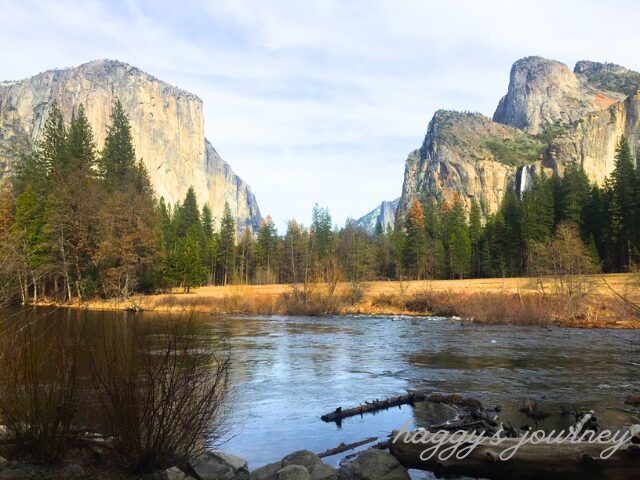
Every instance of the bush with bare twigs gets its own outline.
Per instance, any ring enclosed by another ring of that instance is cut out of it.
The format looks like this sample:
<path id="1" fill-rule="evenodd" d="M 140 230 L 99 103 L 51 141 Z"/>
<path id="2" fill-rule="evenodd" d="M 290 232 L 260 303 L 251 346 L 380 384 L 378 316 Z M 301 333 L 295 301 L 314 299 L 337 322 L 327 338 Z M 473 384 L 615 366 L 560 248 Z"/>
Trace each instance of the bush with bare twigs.
<path id="1" fill-rule="evenodd" d="M 35 319 L 27 316 L 3 322 L 0 334 L 0 416 L 10 443 L 17 455 L 28 455 L 38 461 L 53 462 L 60 460 L 68 448 L 68 440 L 81 402 L 78 393 L 78 348 L 79 344 L 78 327 L 75 322 L 50 321 L 46 318 Z"/>
<path id="2" fill-rule="evenodd" d="M 109 434 L 117 451 L 121 454 L 132 471 L 150 471 L 185 462 L 189 458 L 197 457 L 205 448 L 214 445 L 225 432 L 229 392 L 229 359 L 218 355 L 198 339 L 193 322 L 187 319 L 171 320 L 153 319 L 154 327 L 152 332 L 150 323 L 134 317 L 104 331 L 99 341 L 90 347 L 91 369 L 97 395 L 106 416 Z M 165 334 L 160 336 L 153 333 L 161 323 Z"/>

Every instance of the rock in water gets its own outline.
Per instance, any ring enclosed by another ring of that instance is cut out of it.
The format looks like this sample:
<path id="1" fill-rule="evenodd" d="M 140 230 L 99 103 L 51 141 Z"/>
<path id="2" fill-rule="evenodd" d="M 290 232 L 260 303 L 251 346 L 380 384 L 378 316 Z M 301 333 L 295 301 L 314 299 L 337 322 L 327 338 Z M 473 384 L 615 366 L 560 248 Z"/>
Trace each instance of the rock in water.
<path id="1" fill-rule="evenodd" d="M 82 104 L 93 130 L 98 148 L 102 147 L 113 103 L 119 98 L 129 119 L 137 157 L 142 158 L 157 196 L 172 204 L 183 200 L 189 186 L 193 186 L 201 204 L 209 202 L 214 218 L 220 220 L 226 200 L 229 204 L 240 233 L 248 226 L 252 229 L 259 229 L 260 215 L 257 203 L 248 185 L 234 173 L 205 138 L 202 101 L 197 96 L 169 85 L 130 65 L 113 60 L 97 60 L 75 68 L 48 71 L 18 82 L 0 82 L 0 178 L 11 174 L 22 153 L 28 152 L 41 137 L 48 111 L 53 101 L 57 102 L 66 120 L 70 120 L 74 108 Z"/>
<path id="2" fill-rule="evenodd" d="M 291 464 L 281 469 L 277 472 L 277 476 L 278 480 L 309 480 L 311 479 L 310 475 L 308 471 L 305 467 L 299 465 L 295 465 Z"/>
<path id="3" fill-rule="evenodd" d="M 172 467 L 168 469 L 166 469 L 163 473 L 162 471 L 161 480 L 184 480 L 185 478 L 185 473 L 177 467 Z"/>
<path id="4" fill-rule="evenodd" d="M 247 466 L 247 462 L 238 457 L 209 452 L 203 455 L 195 461 L 192 466 L 194 471 L 201 480 L 249 480 L 249 472 Z"/>
<path id="5" fill-rule="evenodd" d="M 286 456 L 282 460 L 282 466 L 285 467 L 289 465 L 297 465 L 305 467 L 310 473 L 314 468 L 322 463 L 319 457 L 312 452 L 307 450 L 302 450 L 290 454 Z"/>
<path id="6" fill-rule="evenodd" d="M 77 464 L 69 464 L 63 469 L 61 473 L 61 477 L 65 479 L 73 479 L 85 477 L 87 474 L 83 467 Z M 181 479 L 170 479 L 173 480 L 183 480 Z"/>
<path id="7" fill-rule="evenodd" d="M 355 460 L 341 467 L 338 473 L 339 480 L 410 480 L 408 472 L 399 462 L 394 456 L 387 452 L 377 449 L 368 449 L 358 455 Z"/>
<path id="8" fill-rule="evenodd" d="M 323 463 L 317 455 L 310 451 L 306 450 L 302 450 L 290 454 L 284 457 L 281 461 L 264 466 L 253 471 L 250 476 L 251 480 L 337 480 L 337 471 L 330 466 Z"/>

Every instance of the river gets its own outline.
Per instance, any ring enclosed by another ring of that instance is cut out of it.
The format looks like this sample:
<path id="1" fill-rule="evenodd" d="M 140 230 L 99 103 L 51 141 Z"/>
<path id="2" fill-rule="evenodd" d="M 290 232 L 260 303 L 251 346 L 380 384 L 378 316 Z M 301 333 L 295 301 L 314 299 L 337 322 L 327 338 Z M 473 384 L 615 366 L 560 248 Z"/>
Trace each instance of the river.
<path id="1" fill-rule="evenodd" d="M 198 314 L 197 320 L 208 340 L 231 355 L 235 404 L 230 420 L 231 431 L 225 439 L 224 450 L 248 459 L 251 469 L 276 460 L 293 451 L 304 448 L 316 452 L 373 436 L 383 437 L 412 418 L 417 425 L 427 425 L 431 416 L 424 406 L 395 408 L 372 415 L 345 419 L 340 426 L 320 421 L 320 416 L 340 406 L 347 407 L 369 400 L 402 394 L 409 390 L 458 394 L 478 398 L 487 407 L 502 406 L 501 417 L 516 426 L 533 423 L 516 410 L 525 399 L 534 399 L 553 415 L 538 426 L 548 427 L 572 421 L 560 417 L 560 407 L 596 410 L 601 425 L 619 425 L 630 421 L 629 415 L 612 408 L 622 407 L 625 396 L 640 390 L 640 330 L 590 330 L 547 327 L 478 326 L 440 318 L 377 317 L 362 316 L 288 317 L 217 316 Z M 39 309 L 51 319 L 82 315 L 92 322 L 115 321 L 128 314 Z M 325 460 L 335 465 L 340 457 L 333 457 Z M 152 318 L 156 314 L 136 314 Z"/>

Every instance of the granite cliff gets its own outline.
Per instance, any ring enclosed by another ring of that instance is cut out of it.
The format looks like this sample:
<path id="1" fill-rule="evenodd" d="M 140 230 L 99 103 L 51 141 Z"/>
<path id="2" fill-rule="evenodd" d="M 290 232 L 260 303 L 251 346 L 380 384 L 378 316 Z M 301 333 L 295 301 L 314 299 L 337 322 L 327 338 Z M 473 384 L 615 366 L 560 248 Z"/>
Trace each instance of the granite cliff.
<path id="1" fill-rule="evenodd" d="M 384 201 L 377 207 L 362 217 L 353 222 L 357 227 L 364 228 L 367 232 L 371 234 L 375 233 L 376 226 L 380 224 L 385 232 L 388 227 L 393 227 L 395 220 L 395 215 L 400 198 L 397 198 L 392 201 Z"/>
<path id="2" fill-rule="evenodd" d="M 602 184 L 613 169 L 616 145 L 621 135 L 628 136 L 634 154 L 638 152 L 640 129 L 640 74 L 614 64 L 579 61 L 573 71 L 560 62 L 537 57 L 529 57 L 516 61 L 511 70 L 508 92 L 500 101 L 492 120 L 480 114 L 437 111 L 430 123 L 422 147 L 409 154 L 406 162 L 403 189 L 398 210 L 398 218 L 402 218 L 412 200 L 430 195 L 443 199 L 460 198 L 468 207 L 475 198 L 485 215 L 496 211 L 506 191 L 512 187 L 520 193 L 529 183 L 532 175 L 541 169 L 553 174 L 561 174 L 568 163 L 575 162 L 581 164 L 592 181 Z"/>
<path id="3" fill-rule="evenodd" d="M 221 218 L 225 201 L 229 202 L 240 232 L 246 227 L 257 229 L 261 218 L 257 202 L 248 185 L 236 175 L 205 138 L 202 101 L 197 96 L 167 84 L 136 68 L 118 61 L 98 60 L 74 68 L 48 71 L 21 81 L 0 83 L 0 178 L 11 174 L 22 153 L 29 151 L 40 138 L 49 107 L 55 99 L 66 119 L 70 118 L 74 107 L 82 103 L 94 132 L 98 148 L 102 147 L 112 106 L 116 98 L 120 100 L 130 120 L 137 155 L 146 165 L 156 194 L 172 204 L 182 200 L 189 186 L 193 186 L 201 203 L 208 202 L 217 220 Z"/>

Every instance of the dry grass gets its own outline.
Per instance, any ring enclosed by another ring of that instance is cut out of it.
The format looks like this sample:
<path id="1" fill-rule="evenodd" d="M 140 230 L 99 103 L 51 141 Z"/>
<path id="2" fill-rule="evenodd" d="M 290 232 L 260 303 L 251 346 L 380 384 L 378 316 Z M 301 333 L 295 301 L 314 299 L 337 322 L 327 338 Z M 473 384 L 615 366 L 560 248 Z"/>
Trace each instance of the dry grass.
<path id="1" fill-rule="evenodd" d="M 552 291 L 553 279 L 509 278 L 391 282 L 365 282 L 356 291 L 350 283 L 339 283 L 328 299 L 328 287 L 324 284 L 307 286 L 308 292 L 301 296 L 302 285 L 212 286 L 200 287 L 192 294 L 174 293 L 134 297 L 133 302 L 122 303 L 94 301 L 82 305 L 94 309 L 126 309 L 134 304 L 145 310 L 164 311 L 192 311 L 219 314 L 229 313 L 246 314 L 302 314 L 306 315 L 339 314 L 423 315 L 460 316 L 481 323 L 539 324 L 554 323 L 566 326 L 634 328 L 640 327 L 638 313 L 622 302 L 607 286 L 600 275 L 584 277 L 585 284 L 589 284 L 588 293 L 567 303 L 563 297 L 540 294 L 541 285 L 546 292 Z M 618 292 L 638 303 L 640 299 L 636 276 L 626 274 L 611 274 L 605 276 L 606 282 Z"/>

